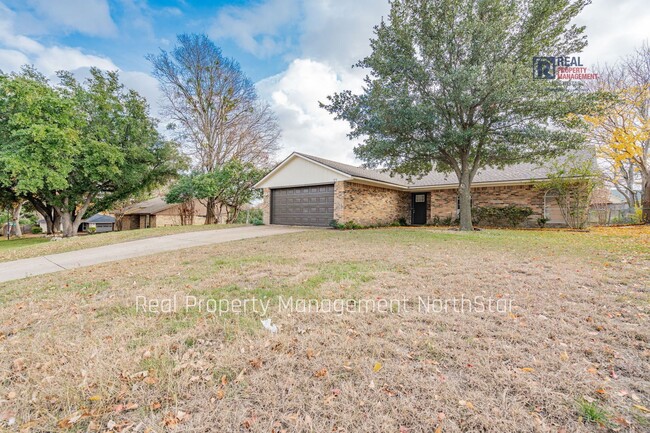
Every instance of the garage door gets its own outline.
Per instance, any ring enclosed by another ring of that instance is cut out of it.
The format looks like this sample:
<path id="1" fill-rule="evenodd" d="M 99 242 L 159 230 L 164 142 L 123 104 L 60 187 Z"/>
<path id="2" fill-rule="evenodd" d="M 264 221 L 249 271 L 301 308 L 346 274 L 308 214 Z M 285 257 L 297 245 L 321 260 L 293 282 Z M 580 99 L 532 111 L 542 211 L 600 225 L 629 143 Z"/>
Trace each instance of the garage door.
<path id="1" fill-rule="evenodd" d="M 273 189 L 271 199 L 271 224 L 293 225 L 316 226 L 328 226 L 333 218 L 334 190 L 334 184 L 293 188 Z"/>

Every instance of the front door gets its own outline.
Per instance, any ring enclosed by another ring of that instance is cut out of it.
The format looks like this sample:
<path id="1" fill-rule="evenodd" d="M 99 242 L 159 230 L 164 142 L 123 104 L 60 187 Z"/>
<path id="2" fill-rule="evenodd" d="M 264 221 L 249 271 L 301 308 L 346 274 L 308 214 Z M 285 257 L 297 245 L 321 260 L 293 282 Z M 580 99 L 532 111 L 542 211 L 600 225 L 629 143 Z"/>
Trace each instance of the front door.
<path id="1" fill-rule="evenodd" d="M 417 225 L 421 225 L 426 224 L 426 208 L 427 206 L 426 193 L 413 193 L 412 196 L 412 224 Z"/>

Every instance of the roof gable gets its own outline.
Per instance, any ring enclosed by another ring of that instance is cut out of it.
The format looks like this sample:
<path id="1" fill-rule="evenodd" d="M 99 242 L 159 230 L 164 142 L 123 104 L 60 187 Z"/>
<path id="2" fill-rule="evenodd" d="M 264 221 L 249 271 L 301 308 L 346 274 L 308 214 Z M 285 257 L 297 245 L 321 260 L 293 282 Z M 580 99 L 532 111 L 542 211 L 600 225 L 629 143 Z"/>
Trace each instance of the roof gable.
<path id="1" fill-rule="evenodd" d="M 287 158 L 278 165 L 267 175 L 254 186 L 257 188 L 275 188 L 301 186 L 323 184 L 346 180 L 350 180 L 352 176 L 336 168 L 307 156 L 294 152 Z"/>

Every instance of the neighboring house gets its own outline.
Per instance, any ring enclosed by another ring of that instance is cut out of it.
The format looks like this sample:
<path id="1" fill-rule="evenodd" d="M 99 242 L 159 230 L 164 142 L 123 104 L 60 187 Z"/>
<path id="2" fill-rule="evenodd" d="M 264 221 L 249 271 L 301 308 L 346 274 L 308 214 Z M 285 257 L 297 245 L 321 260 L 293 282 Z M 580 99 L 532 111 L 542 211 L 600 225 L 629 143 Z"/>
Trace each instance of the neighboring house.
<path id="1" fill-rule="evenodd" d="M 131 205 L 125 210 L 122 222 L 122 230 L 140 229 L 144 228 L 181 225 L 181 205 L 166 203 L 163 197 L 157 197 L 155 198 Z M 206 215 L 206 207 L 197 200 L 194 201 L 194 212 L 193 225 L 197 225 L 204 224 Z"/>
<path id="2" fill-rule="evenodd" d="M 113 216 L 98 213 L 86 219 L 83 219 L 79 228 L 78 232 L 88 232 L 89 227 L 95 227 L 95 233 L 99 233 L 110 232 L 114 230 L 115 220 Z"/>
<path id="3" fill-rule="evenodd" d="M 458 184 L 456 175 L 432 172 L 421 178 L 413 178 L 410 182 L 404 177 L 393 177 L 385 172 L 358 167 L 300 153 L 294 152 L 277 166 L 255 186 L 263 189 L 264 224 L 327 226 L 333 219 L 343 223 L 351 220 L 362 225 L 387 224 L 403 218 L 410 224 L 418 225 L 432 222 L 434 217 L 455 219 L 458 214 L 459 205 L 457 193 Z M 535 213 L 530 219 L 529 225 L 535 225 L 538 217 L 547 216 L 550 225 L 561 225 L 565 222 L 554 199 L 549 195 L 534 187 L 534 181 L 546 178 L 547 169 L 531 164 L 516 164 L 503 169 L 485 168 L 476 174 L 471 188 L 473 206 L 501 206 L 514 205 L 531 207 Z"/>

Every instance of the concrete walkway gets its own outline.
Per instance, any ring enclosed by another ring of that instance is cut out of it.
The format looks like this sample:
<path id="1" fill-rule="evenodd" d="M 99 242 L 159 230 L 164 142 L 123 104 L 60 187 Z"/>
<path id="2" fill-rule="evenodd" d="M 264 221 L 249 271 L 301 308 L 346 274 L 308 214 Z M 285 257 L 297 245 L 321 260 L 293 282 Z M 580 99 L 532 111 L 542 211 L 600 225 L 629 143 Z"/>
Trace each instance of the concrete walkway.
<path id="1" fill-rule="evenodd" d="M 280 226 L 248 226 L 235 228 L 192 232 L 150 238 L 79 250 L 0 263 L 0 282 L 10 281 L 36 275 L 45 274 L 108 262 L 149 255 L 163 252 L 253 238 L 299 232 L 305 230 L 301 228 Z"/>

